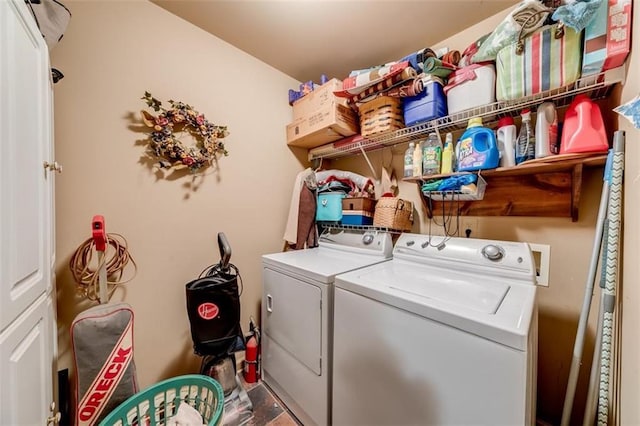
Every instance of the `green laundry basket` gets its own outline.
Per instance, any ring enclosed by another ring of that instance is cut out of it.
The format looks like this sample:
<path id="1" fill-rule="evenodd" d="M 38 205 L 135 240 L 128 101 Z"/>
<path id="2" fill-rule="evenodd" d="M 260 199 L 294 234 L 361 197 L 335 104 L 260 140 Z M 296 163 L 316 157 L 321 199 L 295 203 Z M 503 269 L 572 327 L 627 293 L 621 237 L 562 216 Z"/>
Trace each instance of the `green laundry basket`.
<path id="1" fill-rule="evenodd" d="M 176 414 L 179 406 L 183 401 L 196 409 L 203 416 L 203 423 L 209 426 L 215 426 L 220 425 L 223 417 L 224 395 L 221 385 L 215 380 L 207 376 L 195 374 L 180 376 L 168 379 L 153 385 L 129 398 L 121 404 L 100 422 L 99 426 L 163 425 Z"/>

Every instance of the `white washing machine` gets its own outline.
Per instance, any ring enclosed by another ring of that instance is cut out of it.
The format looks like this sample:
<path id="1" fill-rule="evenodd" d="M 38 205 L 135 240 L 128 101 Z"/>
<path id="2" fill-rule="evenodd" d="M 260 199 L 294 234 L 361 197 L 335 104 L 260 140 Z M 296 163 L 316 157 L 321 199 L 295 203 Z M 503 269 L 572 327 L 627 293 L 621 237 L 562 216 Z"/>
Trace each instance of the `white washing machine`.
<path id="1" fill-rule="evenodd" d="M 337 276 L 335 282 L 333 380 L 333 425 L 531 425 L 535 423 L 537 336 L 537 316 L 534 260 L 528 244 L 454 237 L 436 247 L 443 237 L 433 237 L 431 246 L 426 235 L 402 234 L 396 243 L 391 261 Z"/>
<path id="2" fill-rule="evenodd" d="M 331 384 L 333 316 L 333 284 L 335 275 L 389 260 L 392 252 L 392 239 L 388 233 L 376 231 L 344 230 L 335 230 L 320 236 L 318 248 L 263 255 L 262 345 L 262 372 L 264 381 L 305 425 L 326 425 L 331 423 Z"/>

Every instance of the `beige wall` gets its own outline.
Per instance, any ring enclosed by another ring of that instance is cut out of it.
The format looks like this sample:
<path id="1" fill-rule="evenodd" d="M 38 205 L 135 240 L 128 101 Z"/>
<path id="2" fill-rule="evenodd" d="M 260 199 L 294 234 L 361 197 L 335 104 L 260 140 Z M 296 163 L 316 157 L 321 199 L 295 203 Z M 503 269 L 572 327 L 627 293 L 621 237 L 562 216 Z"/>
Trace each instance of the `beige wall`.
<path id="1" fill-rule="evenodd" d="M 184 285 L 219 258 L 216 234 L 224 231 L 233 249 L 232 262 L 240 269 L 244 283 L 242 298 L 242 325 L 246 331 L 250 314 L 258 319 L 258 308 L 261 295 L 261 254 L 280 251 L 293 180 L 303 166 L 304 153 L 292 154 L 285 144 L 285 125 L 292 119 L 286 91 L 300 83 L 147 1 L 69 1 L 73 16 L 63 41 L 52 52 L 52 64 L 66 75 L 55 87 L 56 160 L 65 166 L 56 183 L 58 306 L 60 345 L 60 369 L 70 364 L 68 326 L 76 314 L 88 306 L 78 298 L 66 263 L 77 246 L 90 236 L 90 222 L 93 215 L 104 214 L 107 231 L 124 235 L 138 266 L 138 275 L 112 300 L 126 300 L 135 311 L 135 358 L 142 387 L 172 375 L 197 371 L 199 359 L 193 353 L 185 305 Z M 228 126 L 231 135 L 225 139 L 230 155 L 220 160 L 218 171 L 196 179 L 188 175 L 163 179 L 143 160 L 145 129 L 140 127 L 139 110 L 147 108 L 140 98 L 146 89 L 162 101 L 179 100 L 194 106 L 212 122 Z"/>
<path id="2" fill-rule="evenodd" d="M 473 228 L 472 237 L 546 244 L 551 245 L 550 284 L 548 288 L 540 287 L 538 293 L 539 316 L 538 381 L 538 417 L 554 424 L 559 424 L 562 412 L 578 319 L 580 314 L 593 244 L 597 214 L 602 186 L 602 168 L 585 172 L 582 197 L 579 208 L 579 220 L 574 223 L 568 218 L 525 217 L 462 217 L 460 229 Z M 473 41 L 496 27 L 506 13 L 502 12 L 470 28 L 463 33 L 445 40 L 433 47 L 447 46 L 462 51 Z M 415 204 L 419 219 L 414 223 L 413 232 L 429 233 L 429 222 L 416 184 L 399 182 L 399 193 L 401 197 L 412 200 Z M 369 157 L 380 176 L 380 166 L 391 162 L 398 177 L 402 175 L 402 156 L 408 144 L 403 144 L 373 153 Z M 588 372 L 582 368 L 572 416 L 572 425 L 581 422 L 588 383 Z M 583 357 L 583 366 L 590 366 L 592 357 L 596 326 L 596 304 L 600 293 L 596 291 L 590 317 L 588 334 Z M 337 160 L 332 166 L 371 175 L 365 161 L 359 157 Z M 442 235 L 443 229 L 432 222 L 431 229 L 433 234 Z M 637 362 L 635 366 L 636 379 L 632 386 L 637 387 Z M 637 390 L 628 398 L 637 400 Z M 638 352 L 636 347 L 632 354 L 637 360 Z M 639 316 L 635 316 L 635 330 Z M 634 90 L 627 91 L 629 97 Z"/>
<path id="3" fill-rule="evenodd" d="M 193 354 L 184 304 L 184 283 L 218 258 L 215 233 L 225 231 L 233 249 L 232 261 L 241 269 L 245 285 L 242 324 L 246 328 L 249 315 L 257 316 L 260 296 L 260 254 L 280 250 L 291 185 L 296 173 L 303 167 L 304 153 L 291 153 L 284 143 L 284 128 L 291 116 L 285 93 L 298 82 L 145 1 L 111 2 L 71 2 L 73 18 L 63 41 L 52 53 L 52 65 L 63 71 L 67 77 L 55 86 L 56 140 L 57 159 L 66 167 L 57 180 L 57 260 L 61 369 L 70 364 L 67 328 L 75 315 L 86 307 L 74 294 L 74 286 L 66 266 L 70 255 L 89 234 L 89 221 L 94 214 L 105 214 L 108 231 L 124 234 L 139 265 L 138 276 L 114 299 L 127 301 L 135 309 L 136 362 L 143 387 L 159 379 L 196 369 L 198 360 Z M 474 237 L 524 241 L 548 244 L 552 247 L 550 286 L 539 290 L 540 323 L 538 400 L 540 417 L 555 423 L 559 421 L 592 244 L 601 183 L 601 170 L 586 174 L 579 220 L 539 218 L 466 218 L 462 225 L 474 227 Z M 187 188 L 192 178 L 159 179 L 147 165 L 138 162 L 145 148 L 135 142 L 145 137 L 138 129 L 138 111 L 145 106 L 139 98 L 146 89 L 162 100 L 179 99 L 195 106 L 213 122 L 228 125 L 232 134 L 226 140 L 230 156 L 221 160 L 219 174 L 208 174 L 195 190 Z M 640 315 L 635 308 L 640 297 L 636 283 L 640 266 L 636 260 L 625 267 L 623 347 L 622 424 L 640 424 L 640 411 L 637 402 L 640 391 L 640 349 L 637 342 Z M 625 257 L 637 260 L 638 252 L 638 172 L 637 131 L 621 121 L 627 133 Z M 503 14 L 497 16 L 439 44 L 461 49 L 496 26 Z M 416 185 L 400 182 L 400 195 L 415 202 L 419 216 L 413 231 L 427 233 L 428 227 Z M 406 145 L 370 154 L 377 171 L 390 161 L 401 176 L 401 157 Z M 370 175 L 365 162 L 358 157 L 334 162 L 334 166 Z M 638 82 L 631 77 L 623 90 L 623 102 L 638 94 Z M 595 326 L 592 319 L 583 364 L 589 366 Z M 582 417 L 583 390 L 579 390 L 573 417 Z M 639 55 L 631 58 L 631 74 L 638 74 Z M 638 37 L 638 24 L 634 25 L 634 34 Z M 443 233 L 434 225 L 433 233 Z M 585 388 L 583 376 L 578 386 Z"/>

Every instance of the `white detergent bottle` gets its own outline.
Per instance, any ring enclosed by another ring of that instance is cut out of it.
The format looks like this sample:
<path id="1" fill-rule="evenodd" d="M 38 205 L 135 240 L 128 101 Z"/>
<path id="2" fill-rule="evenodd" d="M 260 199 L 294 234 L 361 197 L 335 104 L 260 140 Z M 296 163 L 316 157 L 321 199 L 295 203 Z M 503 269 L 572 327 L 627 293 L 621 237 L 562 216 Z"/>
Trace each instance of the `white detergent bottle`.
<path id="1" fill-rule="evenodd" d="M 558 134 L 557 129 L 558 123 L 557 114 L 555 106 L 552 102 L 544 102 L 538 107 L 537 112 L 535 135 L 536 140 L 535 147 L 535 158 L 541 158 L 557 154 L 558 152 Z"/>
<path id="2" fill-rule="evenodd" d="M 413 156 L 415 148 L 415 142 L 409 142 L 409 146 L 404 155 L 404 170 L 403 174 L 404 178 L 413 176 Z"/>
<path id="3" fill-rule="evenodd" d="M 498 128 L 496 134 L 497 141 L 500 154 L 500 167 L 511 167 L 515 166 L 515 149 L 517 138 L 517 131 L 513 117 L 504 117 L 499 120 Z"/>

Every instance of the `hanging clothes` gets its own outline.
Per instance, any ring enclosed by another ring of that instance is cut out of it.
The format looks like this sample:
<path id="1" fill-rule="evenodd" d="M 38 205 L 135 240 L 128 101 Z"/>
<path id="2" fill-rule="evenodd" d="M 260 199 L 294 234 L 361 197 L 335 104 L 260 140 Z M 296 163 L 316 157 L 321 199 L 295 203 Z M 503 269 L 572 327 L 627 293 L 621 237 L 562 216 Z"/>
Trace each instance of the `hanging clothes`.
<path id="1" fill-rule="evenodd" d="M 318 246 L 318 235 L 315 221 L 317 205 L 316 188 L 305 183 L 301 188 L 298 218 L 297 239 L 295 248 L 297 249 L 312 248 Z"/>
<path id="2" fill-rule="evenodd" d="M 315 182 L 315 174 L 313 169 L 308 168 L 297 174 L 293 187 L 293 188 L 289 212 L 287 222 L 283 239 L 290 244 L 297 244 L 298 238 L 298 223 L 301 191 L 307 179 L 311 176 Z"/>

